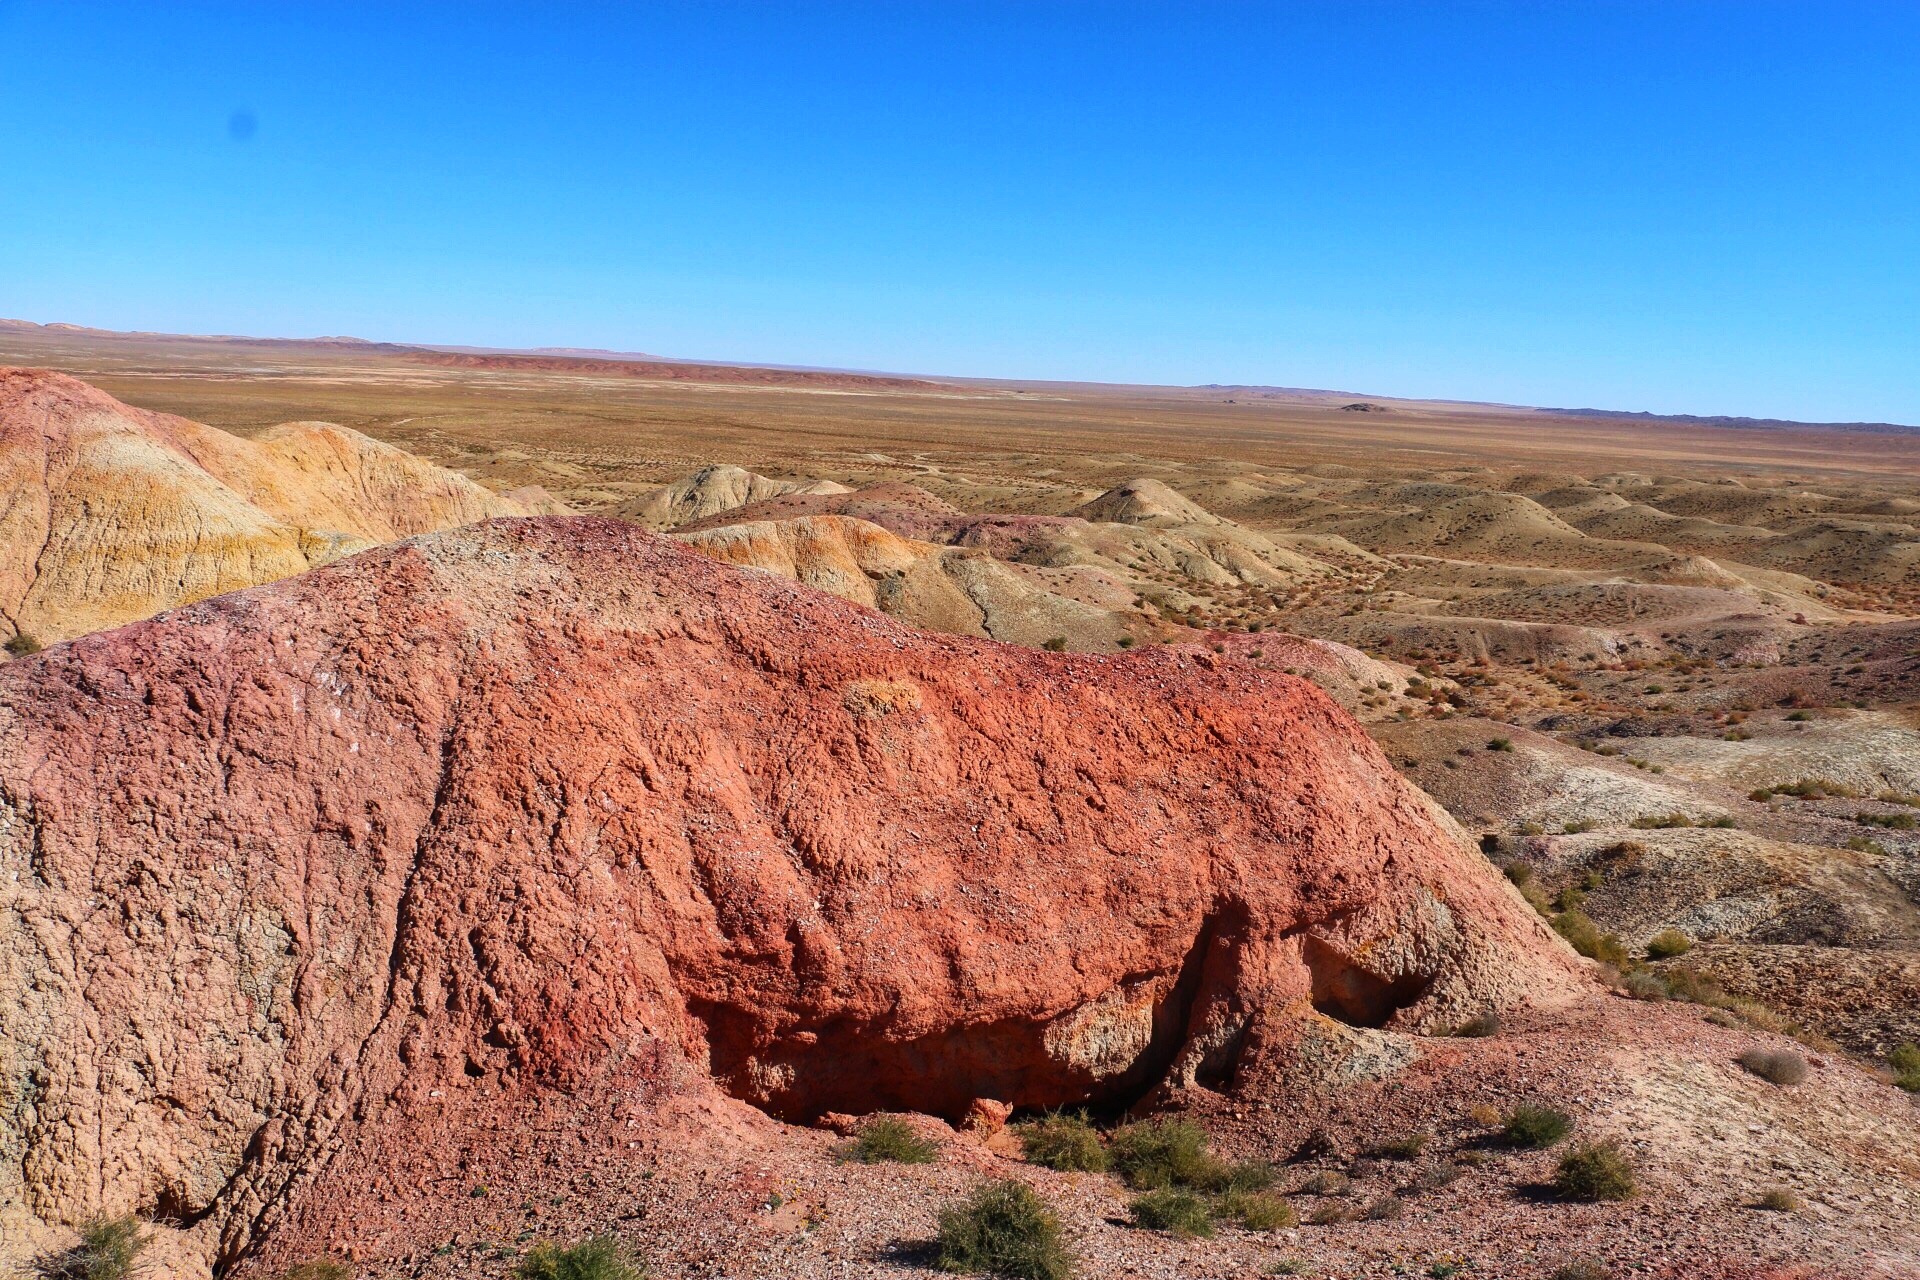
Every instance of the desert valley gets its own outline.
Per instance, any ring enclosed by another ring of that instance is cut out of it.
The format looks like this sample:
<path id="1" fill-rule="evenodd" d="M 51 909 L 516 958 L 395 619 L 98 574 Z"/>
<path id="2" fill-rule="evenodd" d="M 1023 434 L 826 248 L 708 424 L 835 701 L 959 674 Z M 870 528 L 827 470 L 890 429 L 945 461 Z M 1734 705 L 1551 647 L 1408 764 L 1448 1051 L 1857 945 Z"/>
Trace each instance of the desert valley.
<path id="1" fill-rule="evenodd" d="M 0 894 L 0 1269 L 70 1276 L 136 1234 L 151 1274 L 242 1280 L 494 1276 L 901 1277 L 956 1270 L 1041 1277 L 1916 1277 L 1920 1252 L 1920 429 L 1610 414 L 1280 389 L 999 382 L 565 352 L 131 334 L 0 321 Z"/>

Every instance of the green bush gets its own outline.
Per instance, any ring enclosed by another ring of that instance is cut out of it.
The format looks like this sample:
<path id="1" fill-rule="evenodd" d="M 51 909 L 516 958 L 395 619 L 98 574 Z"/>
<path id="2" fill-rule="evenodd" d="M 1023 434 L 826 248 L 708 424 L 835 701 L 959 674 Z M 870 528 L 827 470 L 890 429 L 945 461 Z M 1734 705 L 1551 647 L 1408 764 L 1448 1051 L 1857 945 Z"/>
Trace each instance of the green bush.
<path id="1" fill-rule="evenodd" d="M 622 1245 L 610 1236 L 597 1236 L 565 1249 L 546 1242 L 536 1243 L 515 1268 L 516 1280 L 640 1280 L 645 1274 L 645 1269 L 636 1264 Z"/>
<path id="2" fill-rule="evenodd" d="M 1502 737 L 1497 737 L 1489 740 L 1486 750 L 1495 752 L 1509 753 L 1514 751 L 1514 747 L 1510 738 Z"/>
<path id="3" fill-rule="evenodd" d="M 1647 953 L 1650 958 L 1656 960 L 1670 959 L 1684 954 L 1692 949 L 1692 940 L 1683 932 L 1677 929 L 1670 928 L 1659 931 L 1650 938 L 1647 945 Z"/>
<path id="4" fill-rule="evenodd" d="M 931 1164 L 937 1157 L 939 1148 L 937 1143 L 916 1133 L 907 1122 L 897 1117 L 884 1116 L 869 1121 L 858 1132 L 846 1155 L 861 1163 L 895 1162 L 909 1164 Z"/>
<path id="5" fill-rule="evenodd" d="M 1767 1211 L 1797 1213 L 1805 1206 L 1800 1197 L 1789 1188 L 1775 1187 L 1765 1191 L 1756 1203 L 1756 1207 Z"/>
<path id="6" fill-rule="evenodd" d="M 1355 1212 L 1350 1206 L 1329 1200 L 1316 1207 L 1308 1217 L 1307 1222 L 1312 1225 L 1335 1225 L 1351 1221 L 1355 1218 Z"/>
<path id="7" fill-rule="evenodd" d="M 1065 1280 L 1073 1274 L 1073 1258 L 1064 1245 L 1058 1218 L 1026 1185 L 1010 1180 L 980 1185 L 966 1200 L 944 1208 L 939 1215 L 936 1265 L 943 1271 L 962 1273 L 987 1273 L 1024 1280 Z"/>
<path id="8" fill-rule="evenodd" d="M 43 1280 L 124 1280 L 136 1274 L 140 1257 L 150 1241 L 138 1221 L 132 1215 L 114 1218 L 98 1218 L 81 1225 L 79 1242 L 70 1249 L 38 1261 L 37 1272 Z"/>
<path id="9" fill-rule="evenodd" d="M 1128 1206 L 1137 1225 L 1153 1230 L 1165 1231 L 1184 1239 L 1211 1236 L 1214 1229 L 1212 1212 L 1204 1199 L 1188 1191 L 1167 1187 L 1138 1196 Z"/>
<path id="10" fill-rule="evenodd" d="M 1580 1144 L 1561 1159 L 1554 1175 L 1554 1188 L 1564 1199 L 1586 1201 L 1623 1201 L 1636 1195 L 1637 1185 L 1633 1167 L 1627 1156 L 1615 1145 L 1609 1142 Z"/>
<path id="11" fill-rule="evenodd" d="M 1532 1104 L 1522 1104 L 1515 1107 L 1506 1119 L 1501 1132 L 1502 1141 L 1511 1146 L 1538 1149 L 1549 1147 L 1563 1140 L 1574 1128 L 1574 1119 L 1567 1114 L 1553 1108 Z"/>
<path id="12" fill-rule="evenodd" d="M 1083 1112 L 1071 1115 L 1056 1111 L 1039 1119 L 1015 1126 L 1026 1161 L 1060 1171 L 1104 1172 L 1108 1166 L 1108 1155 L 1098 1133 Z"/>
<path id="13" fill-rule="evenodd" d="M 1051 652 L 1063 652 L 1067 649 L 1068 641 L 1064 636 L 1058 636 L 1047 639 L 1043 644 L 1043 648 Z"/>
<path id="14" fill-rule="evenodd" d="M 1225 1186 L 1232 1171 L 1209 1152 L 1209 1137 L 1198 1125 L 1186 1120 L 1165 1118 L 1129 1124 L 1114 1132 L 1108 1151 L 1110 1165 L 1132 1187 L 1143 1191 L 1177 1186 L 1212 1192 Z"/>
<path id="15" fill-rule="evenodd" d="M 36 637 L 25 633 L 19 633 L 9 638 L 5 643 L 6 652 L 15 657 L 24 657 L 40 652 L 44 646 Z"/>

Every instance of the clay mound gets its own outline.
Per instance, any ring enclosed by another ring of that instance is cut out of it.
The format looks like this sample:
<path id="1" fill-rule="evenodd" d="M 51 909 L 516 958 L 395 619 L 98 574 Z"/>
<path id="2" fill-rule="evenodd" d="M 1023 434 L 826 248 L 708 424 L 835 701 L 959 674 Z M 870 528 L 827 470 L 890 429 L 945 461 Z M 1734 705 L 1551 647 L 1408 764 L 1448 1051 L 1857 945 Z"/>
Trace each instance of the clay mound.
<path id="1" fill-rule="evenodd" d="M 881 610 L 917 627 L 1037 646 L 1059 638 L 1073 648 L 1112 647 L 1127 630 L 1127 620 L 1138 621 L 1133 593 L 1108 580 L 1107 608 L 1055 592 L 981 552 L 951 549 L 903 538 L 875 524 L 841 515 L 727 525 L 676 536 L 708 556 L 731 564 L 769 571 L 856 603 Z M 1099 598 L 1090 582 L 1070 584 L 1077 596 Z"/>
<path id="2" fill-rule="evenodd" d="M 1744 614 L 1752 617 L 1758 607 L 1752 594 L 1704 587 L 1613 581 L 1584 584 L 1559 584 L 1485 595 L 1469 601 L 1441 605 L 1436 612 L 1464 616 L 1477 616 L 1538 623 L 1561 623 L 1592 627 L 1634 629 L 1685 620 L 1713 619 Z"/>
<path id="3" fill-rule="evenodd" d="M 1334 572 L 1327 562 L 1256 532 L 1210 516 L 1196 524 L 1094 522 L 1076 515 L 964 514 L 944 500 L 913 485 L 895 482 L 841 495 L 786 495 L 751 504 L 679 527 L 679 532 L 698 532 L 751 521 L 781 521 L 810 515 L 843 515 L 876 524 L 907 539 L 980 549 L 1005 562 L 1051 570 L 1090 570 L 1179 604 L 1192 599 L 1149 585 L 1157 575 L 1177 575 L 1211 586 L 1238 584 L 1278 585 Z"/>
<path id="4" fill-rule="evenodd" d="M 1747 551 L 1742 558 L 1759 565 L 1800 571 L 1835 583 L 1920 584 L 1920 531 L 1905 525 L 1886 526 L 1857 520 L 1820 520 L 1799 525 L 1766 544 Z"/>
<path id="5" fill-rule="evenodd" d="M 1186 652 L 1062 656 L 916 631 L 770 575 L 745 574 L 620 521 L 576 518 L 492 522 L 392 546 L 0 667 L 0 958 L 0 1239 L 12 1260 L 43 1225 L 138 1209 L 184 1225 L 185 1244 L 226 1263 L 260 1243 L 335 1153 L 378 1125 L 386 1160 L 457 1177 L 453 1099 L 503 1098 L 490 1142 L 507 1151 L 541 1097 L 613 1068 L 647 1072 L 621 1104 L 642 1110 L 704 1079 L 783 1117 L 895 1107 L 955 1117 L 982 1094 L 1020 1106 L 1127 1103 L 1159 1085 L 1307 1087 L 1293 1048 L 1306 1028 L 1418 1027 L 1576 988 L 1572 959 L 1484 861 L 1455 842 L 1353 722 L 1307 683 Z"/>
<path id="6" fill-rule="evenodd" d="M 734 465 L 721 464 L 706 467 L 683 479 L 622 504 L 609 513 L 655 530 L 672 529 L 775 497 L 806 489 L 806 482 L 769 479 Z"/>
<path id="7" fill-rule="evenodd" d="M 697 532 L 732 524 L 780 520 L 827 515 L 846 516 L 877 524 L 905 537 L 923 541 L 950 542 L 946 534 L 952 521 L 965 519 L 959 509 L 926 490 L 905 482 L 891 482 L 854 491 L 843 486 L 823 484 L 746 504 L 679 525 L 680 532 Z"/>
<path id="8" fill-rule="evenodd" d="M 1136 478 L 1112 489 L 1093 500 L 1073 510 L 1070 514 L 1095 522 L 1171 526 L 1219 524 L 1219 518 L 1157 479 Z"/>
<path id="9" fill-rule="evenodd" d="M 1256 634 L 1215 634 L 1206 641 L 1212 651 L 1271 670 L 1281 671 L 1311 680 L 1350 713 L 1365 722 L 1386 718 L 1413 706 L 1404 695 L 1410 682 L 1420 680 L 1413 668 L 1369 656 L 1358 649 L 1334 641 L 1269 631 Z M 1435 678 L 1432 684 L 1450 688 L 1453 682 Z"/>
<path id="10" fill-rule="evenodd" d="M 1557 566 L 1616 564 L 1625 556 L 1641 557 L 1662 549 L 1649 543 L 1591 538 L 1531 498 L 1509 493 L 1476 492 L 1440 500 L 1411 512 L 1366 515 L 1330 522 L 1329 529 L 1371 549 L 1437 552 L 1492 561 Z"/>
<path id="11" fill-rule="evenodd" d="M 1843 504 L 1839 499 L 1806 489 L 1751 489 L 1735 483 L 1707 484 L 1687 479 L 1660 484 L 1651 494 L 1641 493 L 1636 497 L 1670 514 L 1750 525 L 1772 527 L 1789 520 L 1826 513 Z"/>
<path id="12" fill-rule="evenodd" d="M 540 516 L 559 516 L 575 514 L 569 504 L 537 484 L 529 484 L 500 493 L 502 500 L 516 505 L 524 510 L 525 514 Z"/>
<path id="13" fill-rule="evenodd" d="M 8 497 L 0 516 L 0 614 L 13 631 L 50 642 L 119 624 L 203 597 L 284 577 L 374 543 L 526 510 L 459 475 L 345 428 L 310 422 L 275 427 L 251 441 L 181 418 L 131 408 L 83 382 L 43 370 L 0 370 L 0 480 Z"/>
<path id="14" fill-rule="evenodd" d="M 1562 509 L 1559 514 L 1589 536 L 1621 540 L 1651 542 L 1683 551 L 1742 549 L 1762 544 L 1775 536 L 1771 531 L 1755 526 L 1728 524 L 1697 517 L 1674 516 L 1642 503 L 1629 503 L 1611 494 L 1620 504 L 1611 510 L 1576 513 Z"/>

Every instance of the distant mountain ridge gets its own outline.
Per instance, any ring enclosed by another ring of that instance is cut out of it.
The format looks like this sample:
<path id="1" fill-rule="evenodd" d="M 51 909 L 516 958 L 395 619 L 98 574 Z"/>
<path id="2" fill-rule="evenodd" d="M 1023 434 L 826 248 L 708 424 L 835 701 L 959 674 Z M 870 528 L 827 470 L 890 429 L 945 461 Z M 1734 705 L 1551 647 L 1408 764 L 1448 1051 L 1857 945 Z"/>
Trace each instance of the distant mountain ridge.
<path id="1" fill-rule="evenodd" d="M 1743 429 L 1786 430 L 1807 428 L 1841 431 L 1877 433 L 1905 433 L 1920 432 L 1920 425 L 1879 422 L 1812 422 L 1784 419 L 1723 415 L 1657 414 L 1650 411 L 1627 411 L 1586 408 L 1539 408 L 1534 412 L 1577 416 L 1640 420 Z"/>

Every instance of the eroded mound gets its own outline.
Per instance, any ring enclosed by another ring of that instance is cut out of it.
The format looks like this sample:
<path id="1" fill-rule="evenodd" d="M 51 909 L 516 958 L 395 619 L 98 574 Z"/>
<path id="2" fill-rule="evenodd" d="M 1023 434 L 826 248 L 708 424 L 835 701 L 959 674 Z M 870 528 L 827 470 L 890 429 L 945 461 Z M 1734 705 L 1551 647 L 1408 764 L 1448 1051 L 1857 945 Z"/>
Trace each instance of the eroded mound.
<path id="1" fill-rule="evenodd" d="M 1572 961 L 1504 883 L 1446 833 L 1349 718 L 1307 683 L 1187 651 L 1063 656 L 920 632 L 777 578 L 734 570 L 618 520 L 501 520 L 400 544 L 0 667 L 0 939 L 0 1192 L 9 1250 L 50 1224 L 132 1209 L 184 1223 L 209 1256 L 233 1257 L 255 1244 L 339 1148 L 370 1123 L 405 1130 L 443 1094 L 564 1089 L 615 1059 L 664 1055 L 783 1118 L 890 1107 L 956 1116 L 983 1094 L 1018 1106 L 1125 1105 L 1156 1086 L 1284 1080 L 1307 1024 L 1417 1026 L 1568 991 Z"/>
<path id="2" fill-rule="evenodd" d="M 249 440 L 182 418 L 135 409 L 76 379 L 42 370 L 0 369 L 0 617 L 7 633 L 49 642 L 141 618 L 168 607 L 287 576 L 379 542 L 534 509 L 491 493 L 469 479 L 348 429 L 324 423 L 285 423 Z"/>

